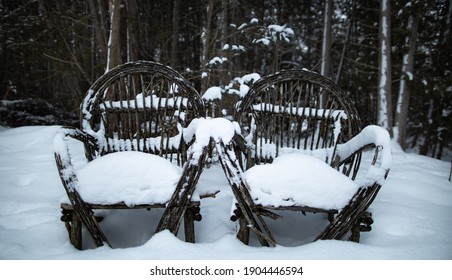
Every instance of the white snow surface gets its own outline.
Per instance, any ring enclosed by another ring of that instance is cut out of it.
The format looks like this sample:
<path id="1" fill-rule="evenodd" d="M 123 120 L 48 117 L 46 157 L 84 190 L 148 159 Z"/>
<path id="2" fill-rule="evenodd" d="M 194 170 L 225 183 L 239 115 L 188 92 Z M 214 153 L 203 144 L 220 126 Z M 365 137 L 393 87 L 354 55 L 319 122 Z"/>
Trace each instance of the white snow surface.
<path id="1" fill-rule="evenodd" d="M 195 142 L 191 148 L 195 154 L 194 158 L 197 159 L 197 155 L 201 153 L 203 148 L 207 146 L 212 138 L 216 142 L 222 141 L 226 144 L 230 142 L 236 132 L 240 132 L 237 122 L 232 122 L 224 118 L 198 118 L 193 120 L 190 124 L 184 131 L 184 138 L 187 143 L 195 136 Z"/>
<path id="2" fill-rule="evenodd" d="M 359 176 L 356 182 L 332 168 L 324 161 L 325 157 L 331 158 L 335 148 L 321 149 L 309 152 L 291 148 L 279 148 L 279 155 L 271 164 L 255 166 L 245 172 L 246 178 L 251 190 L 251 194 L 256 203 L 265 206 L 306 206 L 325 209 L 341 209 L 348 203 L 359 187 L 368 187 L 377 182 L 383 186 L 386 171 L 390 169 L 392 164 L 391 144 L 389 134 L 385 129 L 375 125 L 368 125 L 359 134 L 345 143 L 337 146 L 337 154 L 341 159 L 345 159 L 361 148 L 369 144 L 373 144 L 378 147 L 380 155 L 376 164 L 366 168 L 364 176 Z M 256 150 L 262 150 L 264 156 L 275 157 L 277 147 L 273 144 L 260 144 Z"/>
<path id="3" fill-rule="evenodd" d="M 293 29 L 290 28 L 285 26 L 275 25 L 274 24 L 268 26 L 269 33 L 271 34 L 271 37 L 274 42 L 281 41 L 283 40 L 287 42 L 290 42 L 290 38 L 294 36 L 294 32 Z"/>
<path id="4" fill-rule="evenodd" d="M 213 86 L 215 87 L 211 87 L 206 90 L 202 97 L 205 100 L 221 100 L 222 98 L 222 89 L 221 87 Z"/>
<path id="5" fill-rule="evenodd" d="M 174 107 L 179 108 L 182 106 L 187 106 L 188 102 L 188 98 L 179 97 L 169 98 L 163 98 L 156 95 L 149 96 L 145 96 L 141 93 L 134 97 L 136 98 L 131 100 L 117 101 L 112 101 L 101 104 L 100 107 L 103 109 L 108 108 L 106 109 L 115 108 L 151 108 L 149 107 L 156 108 L 161 108 L 166 106 L 172 108 Z M 177 85 L 173 84 L 170 88 L 170 92 L 177 92 L 178 90 Z"/>
<path id="6" fill-rule="evenodd" d="M 227 61 L 227 58 L 225 57 L 215 57 L 208 62 L 209 65 L 222 64 L 226 61 Z"/>
<path id="7" fill-rule="evenodd" d="M 197 119 L 195 132 L 196 136 L 196 142 L 200 143 L 201 145 L 206 146 L 212 137 L 217 143 L 220 139 L 225 143 L 230 142 L 235 133 L 236 129 L 233 122 L 224 118 L 217 118 L 209 119 L 201 118 Z"/>
<path id="8" fill-rule="evenodd" d="M 98 158 L 92 161 L 76 172 L 79 183 L 77 187 L 78 191 L 85 201 L 96 204 L 113 204 L 123 202 L 129 206 L 140 204 L 154 204 L 159 203 L 163 204 L 169 201 L 173 193 L 177 183 L 182 173 L 182 169 L 169 161 L 159 156 L 140 152 L 129 151 L 109 154 Z"/>
<path id="9" fill-rule="evenodd" d="M 261 76 L 257 73 L 250 73 L 252 74 L 247 74 L 241 77 L 238 77 L 234 78 L 228 86 L 226 86 L 226 92 L 230 93 L 231 94 L 236 94 L 240 96 L 241 97 L 245 96 L 249 91 L 251 85 L 261 78 Z M 239 84 L 239 88 L 238 90 L 234 88 L 234 84 Z"/>
<path id="10" fill-rule="evenodd" d="M 392 143 L 393 159 L 392 167 L 387 180 L 369 210 L 373 213 L 374 222 L 371 232 L 362 233 L 360 243 L 332 240 L 311 242 L 327 223 L 327 217 L 322 214 L 302 214 L 289 211 L 278 213 L 284 217 L 275 221 L 265 219 L 279 245 L 273 248 L 261 247 L 252 233 L 250 246 L 243 245 L 235 236 L 237 225 L 229 220 L 233 195 L 220 165 L 214 162 L 205 168 L 198 186 L 214 186 L 222 191 L 214 198 L 201 199 L 202 221 L 196 223 L 196 244 L 183 242 L 183 229 L 177 237 L 166 231 L 153 235 L 162 213 L 161 209 L 145 210 L 112 210 L 95 212 L 105 217 L 100 224 L 114 248 L 106 247 L 94 248 L 88 235 L 84 232 L 84 251 L 77 250 L 70 244 L 65 226 L 60 220 L 61 213 L 60 202 L 65 193 L 58 174 L 53 155 L 53 138 L 60 126 L 34 126 L 36 127 L 0 128 L 0 259 L 144 259 L 189 259 L 210 260 L 229 259 L 233 260 L 266 259 L 344 259 L 348 260 L 375 259 L 393 260 L 408 259 L 452 259 L 452 214 L 452 183 L 448 181 L 451 163 L 401 151 L 396 144 Z M 83 157 L 82 147 L 73 146 L 70 151 L 74 158 L 81 161 Z M 289 166 L 287 172 L 302 172 L 295 166 Z M 365 166 L 371 159 L 366 153 L 361 166 Z"/>
<path id="11" fill-rule="evenodd" d="M 256 204 L 268 206 L 307 206 L 325 209 L 342 209 L 349 201 L 359 187 L 356 183 L 321 160 L 310 156 L 299 154 L 288 154 L 277 157 L 272 164 L 260 165 L 256 165 L 245 172 L 247 182 L 250 187 L 252 196 Z"/>

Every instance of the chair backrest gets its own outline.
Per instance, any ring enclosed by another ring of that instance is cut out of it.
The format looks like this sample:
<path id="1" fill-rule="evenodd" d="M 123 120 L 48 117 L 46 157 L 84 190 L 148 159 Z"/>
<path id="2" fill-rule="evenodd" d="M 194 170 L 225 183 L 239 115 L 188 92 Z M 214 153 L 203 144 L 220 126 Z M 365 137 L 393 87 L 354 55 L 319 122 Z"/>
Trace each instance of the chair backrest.
<path id="1" fill-rule="evenodd" d="M 358 134 L 361 128 L 361 122 L 356 110 L 348 96 L 335 83 L 321 75 L 313 72 L 302 70 L 286 70 L 262 78 L 255 83 L 239 103 L 237 108 L 236 119 L 241 126 L 243 134 L 252 145 L 254 150 L 249 161 L 255 164 L 271 162 L 274 158 L 283 153 L 293 152 L 295 150 L 310 151 L 334 147 Z M 354 177 L 359 166 L 360 154 L 349 161 L 346 166 L 341 166 L 342 170 L 346 175 Z M 326 162 L 333 165 L 334 158 L 325 158 Z"/>
<path id="2" fill-rule="evenodd" d="M 205 111 L 202 99 L 199 94 L 189 82 L 180 74 L 174 70 L 158 63 L 146 61 L 139 61 L 124 64 L 116 67 L 107 72 L 92 84 L 81 106 L 81 121 L 83 130 L 96 138 L 99 148 L 98 155 L 121 151 L 140 151 L 154 154 L 164 157 L 181 164 L 186 160 L 185 145 L 182 135 L 182 128 L 186 127 L 193 118 L 205 117 Z"/>

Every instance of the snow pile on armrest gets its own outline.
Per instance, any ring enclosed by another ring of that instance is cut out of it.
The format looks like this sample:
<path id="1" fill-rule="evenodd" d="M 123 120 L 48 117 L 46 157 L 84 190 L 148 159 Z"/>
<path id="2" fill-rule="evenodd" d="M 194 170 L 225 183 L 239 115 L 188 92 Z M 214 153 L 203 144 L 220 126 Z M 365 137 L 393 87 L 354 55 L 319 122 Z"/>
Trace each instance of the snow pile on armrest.
<path id="1" fill-rule="evenodd" d="M 194 154 L 193 159 L 197 160 L 203 149 L 209 144 L 212 138 L 217 143 L 221 141 L 226 144 L 230 142 L 234 136 L 236 132 L 240 134 L 240 127 L 236 122 L 232 122 L 224 118 L 212 118 L 214 119 L 206 118 L 198 118 L 192 120 L 188 127 L 183 130 L 184 140 L 188 143 L 195 136 L 195 143 L 191 147 L 191 152 Z"/>
<path id="2" fill-rule="evenodd" d="M 373 143 L 377 148 L 378 156 L 374 165 L 370 166 L 364 178 L 360 183 L 363 186 L 369 186 L 376 182 L 382 185 L 385 179 L 387 173 L 391 167 L 392 163 L 392 156 L 389 132 L 380 126 L 370 125 L 364 128 L 360 133 L 345 143 L 337 145 L 337 155 L 343 160 L 362 148 Z"/>

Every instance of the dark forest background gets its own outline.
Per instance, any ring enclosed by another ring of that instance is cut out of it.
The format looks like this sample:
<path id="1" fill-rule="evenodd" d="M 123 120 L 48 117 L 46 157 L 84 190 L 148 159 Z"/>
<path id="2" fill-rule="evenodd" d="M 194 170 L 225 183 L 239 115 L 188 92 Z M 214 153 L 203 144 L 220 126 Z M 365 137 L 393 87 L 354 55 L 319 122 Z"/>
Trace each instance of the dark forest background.
<path id="1" fill-rule="evenodd" d="M 387 97 L 393 101 L 388 104 L 388 127 L 404 148 L 441 159 L 451 150 L 452 74 L 451 36 L 452 0 L 420 1 L 355 0 L 349 1 L 291 0 L 171 0 L 165 1 L 109 0 L 0 0 L 0 75 L 1 125 L 13 126 L 44 123 L 37 117 L 27 123 L 19 122 L 17 111 L 36 111 L 29 114 L 42 116 L 60 115 L 49 122 L 76 124 L 79 105 L 91 83 L 109 68 L 128 61 L 141 60 L 153 60 L 172 67 L 183 74 L 203 94 L 210 86 L 222 87 L 225 96 L 219 105 L 229 109 L 238 98 L 233 89 L 239 78 L 251 73 L 263 75 L 290 68 L 305 68 L 322 73 L 337 82 L 351 97 L 366 124 L 378 123 L 379 95 L 379 82 L 381 78 L 382 6 L 383 1 L 389 5 L 390 57 Z"/>

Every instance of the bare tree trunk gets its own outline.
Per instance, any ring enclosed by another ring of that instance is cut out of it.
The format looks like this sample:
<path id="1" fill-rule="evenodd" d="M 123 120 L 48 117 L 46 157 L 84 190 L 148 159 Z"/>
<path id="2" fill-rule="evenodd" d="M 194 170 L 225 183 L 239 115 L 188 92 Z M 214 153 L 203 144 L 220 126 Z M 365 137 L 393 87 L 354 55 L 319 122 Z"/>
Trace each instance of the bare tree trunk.
<path id="1" fill-rule="evenodd" d="M 171 62 L 170 63 L 172 68 L 176 69 L 178 62 L 178 50 L 179 28 L 179 16 L 180 0 L 174 0 L 173 3 L 173 8 L 172 29 L 171 50 L 171 59 L 170 57 Z"/>
<path id="2" fill-rule="evenodd" d="M 110 32 L 108 44 L 107 65 L 106 71 L 108 71 L 121 63 L 120 50 L 120 18 L 121 4 L 121 0 L 110 0 Z"/>
<path id="3" fill-rule="evenodd" d="M 379 42 L 380 40 L 379 57 L 378 93 L 378 107 L 377 124 L 386 129 L 392 134 L 391 128 L 392 126 L 392 116 L 391 88 L 391 11 L 390 0 L 381 0 L 380 7 Z"/>
<path id="4" fill-rule="evenodd" d="M 433 113 L 434 107 L 435 109 L 435 104 L 433 99 L 430 99 L 428 112 L 427 116 L 427 120 L 424 124 L 423 131 L 423 142 L 421 146 L 420 145 L 419 154 L 422 155 L 427 155 L 428 153 L 431 142 L 431 137 L 433 129 L 432 128 L 430 120 L 432 120 Z"/>
<path id="5" fill-rule="evenodd" d="M 140 37 L 139 31 L 138 14 L 138 10 L 136 0 L 126 0 L 127 16 L 127 31 L 128 39 L 127 37 L 128 45 L 127 43 L 128 50 L 127 55 L 128 61 L 137 61 L 140 57 L 139 47 Z"/>
<path id="6" fill-rule="evenodd" d="M 337 71 L 335 79 L 336 84 L 338 84 L 340 80 L 341 76 L 346 52 L 350 38 L 351 31 L 353 22 L 351 18 L 348 23 L 346 36 L 344 42 L 344 43 L 341 54 L 340 60 Z"/>
<path id="7" fill-rule="evenodd" d="M 320 69 L 320 74 L 328 78 L 331 78 L 331 28 L 332 20 L 333 0 L 325 0 L 324 19 L 323 33 L 322 44 L 322 53 Z M 323 107 L 325 104 L 328 97 L 323 93 L 321 97 L 321 102 L 320 106 Z"/>
<path id="8" fill-rule="evenodd" d="M 220 32 L 221 48 L 221 56 L 224 57 L 223 51 L 223 47 L 225 46 L 228 34 L 228 0 L 222 0 L 222 7 L 220 24 L 220 28 L 221 34 Z M 226 65 L 222 64 L 220 67 L 220 79 L 222 84 L 226 84 L 230 78 L 228 75 L 230 63 Z"/>
<path id="9" fill-rule="evenodd" d="M 398 96 L 396 111 L 395 126 L 398 131 L 398 137 L 397 141 L 401 146 L 404 150 L 406 147 L 406 125 L 408 117 L 409 102 L 410 94 L 410 90 L 407 84 L 407 80 L 412 80 L 414 72 L 414 56 L 416 48 L 417 34 L 419 16 L 414 12 L 409 16 L 407 28 L 411 32 L 406 38 L 405 42 L 408 49 L 407 53 L 405 53 L 403 57 L 402 69 L 401 74 L 402 76 L 400 80 Z"/>
<path id="10" fill-rule="evenodd" d="M 322 48 L 321 71 L 319 72 L 324 76 L 330 78 L 331 76 L 331 51 L 330 53 L 331 45 L 331 27 L 333 7 L 333 0 L 328 0 L 325 2 L 324 19 L 323 35 Z"/>
<path id="11" fill-rule="evenodd" d="M 89 6 L 91 14 L 93 19 L 93 23 L 95 34 L 96 43 L 102 52 L 104 56 L 107 52 L 107 48 L 106 35 L 105 31 L 100 22 L 99 17 L 98 11 L 99 11 L 96 7 L 96 5 L 93 0 L 89 0 Z M 103 7 L 99 7 L 100 10 Z"/>
<path id="12" fill-rule="evenodd" d="M 447 10 L 448 8 L 446 19 L 443 23 L 440 28 L 439 35 L 438 44 L 447 44 L 447 41 L 452 31 L 452 0 L 449 0 L 449 3 L 446 4 Z"/>
<path id="13" fill-rule="evenodd" d="M 52 84 L 49 87 L 52 94 L 52 98 L 62 98 L 68 100 L 73 100 L 74 107 L 77 109 L 83 96 L 83 91 L 81 87 L 82 82 L 91 83 L 90 76 L 83 67 L 83 58 L 81 54 L 76 52 L 78 43 L 73 22 L 71 22 L 66 32 L 62 32 L 62 27 L 57 19 L 50 15 L 49 10 L 49 3 L 43 0 L 39 0 L 39 15 L 44 18 L 44 23 L 46 24 L 47 28 L 57 32 L 49 32 L 48 39 L 51 43 L 60 42 L 57 46 L 58 50 L 57 56 L 50 55 L 46 53 L 43 53 L 44 56 L 58 63 L 45 63 L 46 71 L 50 73 L 56 71 L 63 73 L 58 80 L 54 80 Z M 60 89 L 61 85 L 64 85 L 64 93 L 69 92 L 71 98 L 57 95 L 62 92 Z M 58 2 L 54 6 L 50 7 L 53 10 L 60 11 L 61 9 Z M 74 9 L 74 3 L 72 3 L 71 9 Z M 68 59 L 62 58 L 64 57 L 68 57 Z M 53 80 L 49 78 L 49 82 Z"/>
<path id="14" fill-rule="evenodd" d="M 214 7 L 215 0 L 209 0 L 207 8 L 206 24 L 204 34 L 204 39 L 202 56 L 201 61 L 201 68 L 202 72 L 206 72 L 208 60 L 210 55 L 210 47 L 212 35 L 212 22 Z M 202 79 L 201 84 L 201 94 L 202 94 L 207 90 L 209 77 L 207 77 Z"/>

